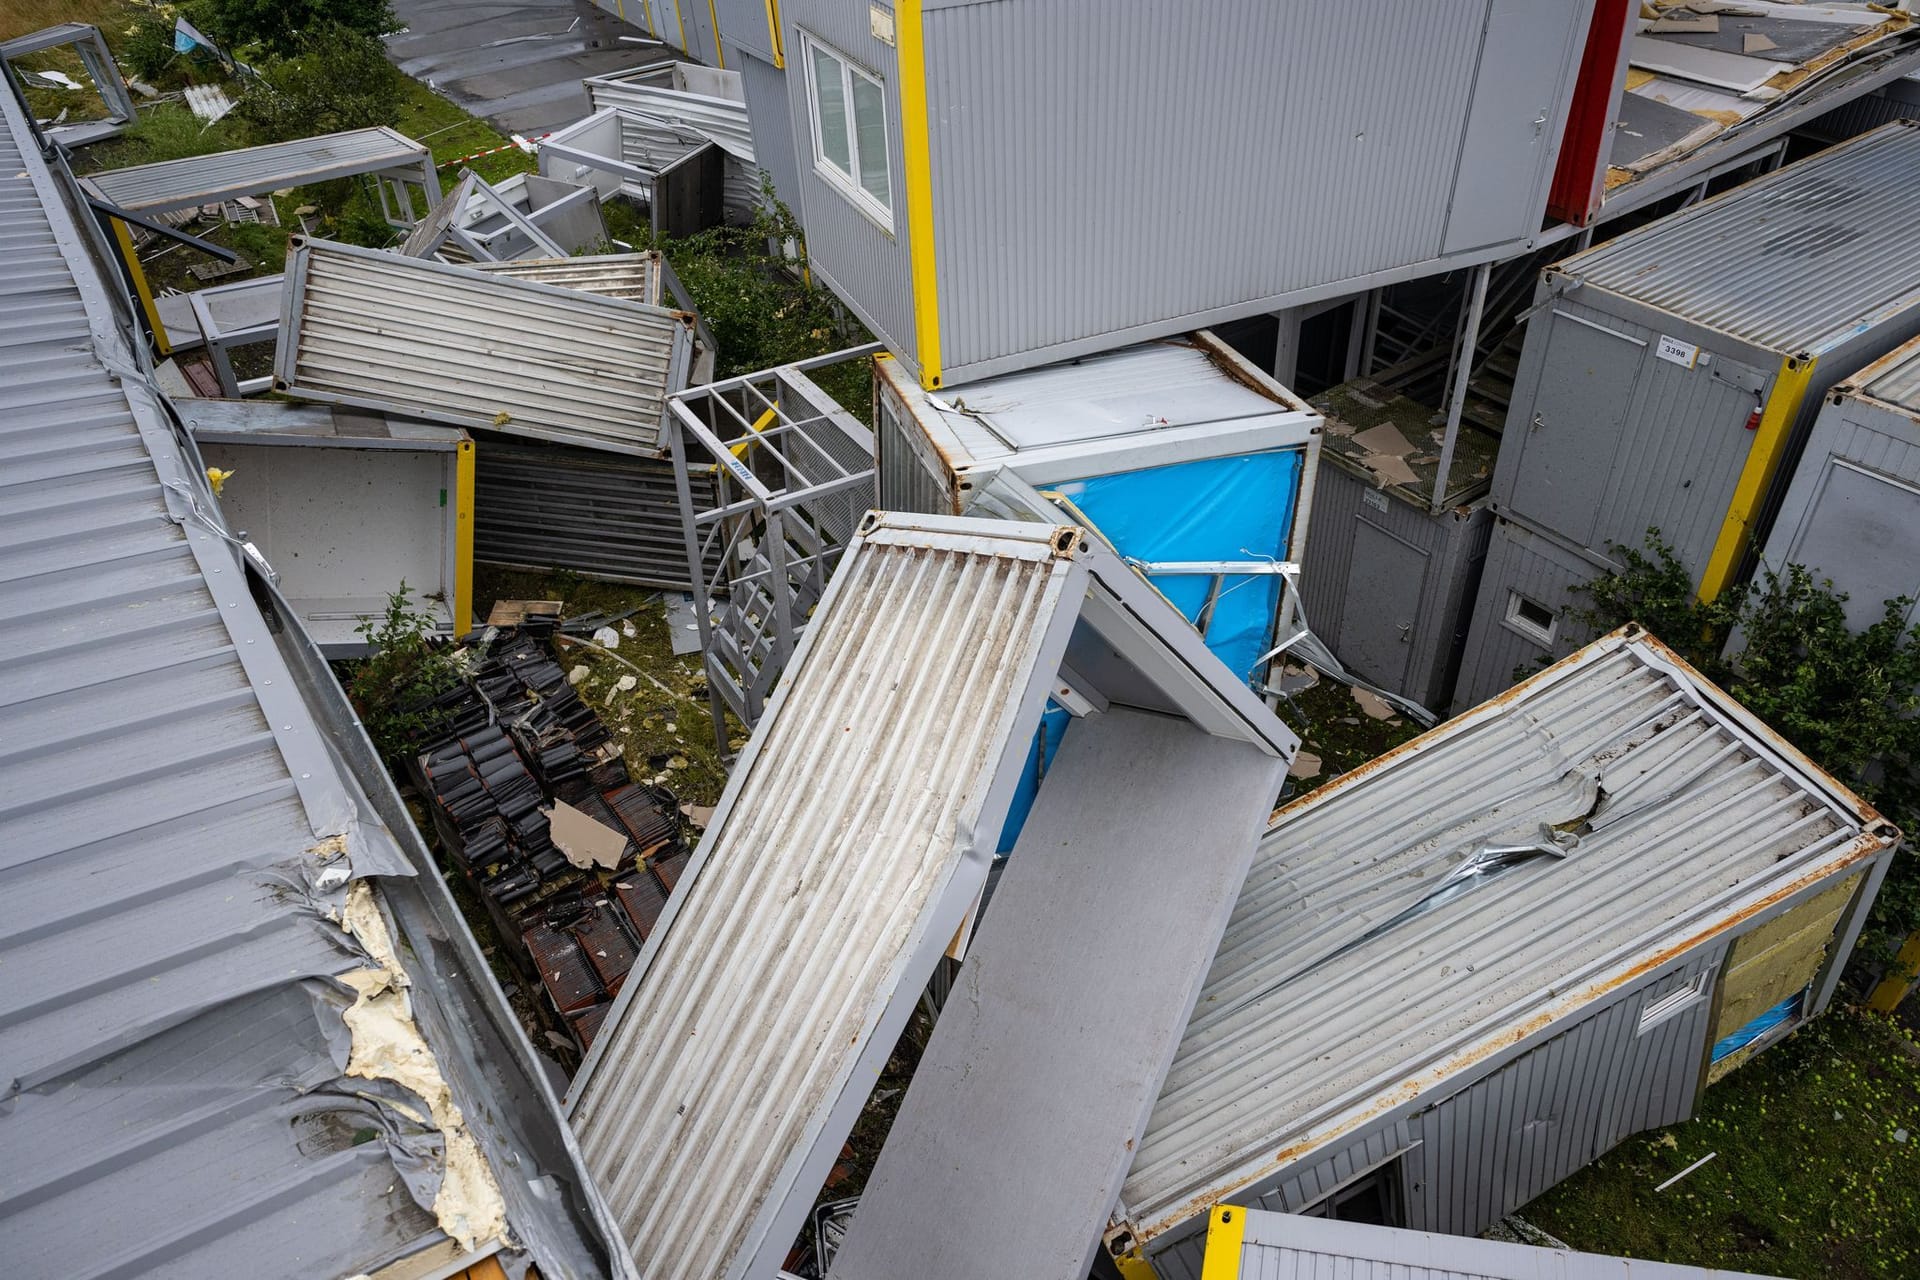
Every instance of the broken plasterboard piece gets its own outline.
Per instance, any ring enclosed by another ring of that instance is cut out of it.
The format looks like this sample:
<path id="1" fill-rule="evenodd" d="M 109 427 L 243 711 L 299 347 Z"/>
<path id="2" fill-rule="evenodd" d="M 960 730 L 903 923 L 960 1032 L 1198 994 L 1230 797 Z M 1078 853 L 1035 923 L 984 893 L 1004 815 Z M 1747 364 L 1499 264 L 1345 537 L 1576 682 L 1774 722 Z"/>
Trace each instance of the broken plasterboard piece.
<path id="1" fill-rule="evenodd" d="M 1298 779 L 1306 779 L 1316 777 L 1322 772 L 1323 760 L 1318 754 L 1304 750 L 1297 753 L 1288 770 L 1289 776 Z"/>
<path id="2" fill-rule="evenodd" d="M 1354 435 L 1354 442 L 1369 453 L 1404 457 L 1415 451 L 1415 446 L 1406 439 L 1396 426 L 1389 422 L 1371 427 Z"/>
<path id="3" fill-rule="evenodd" d="M 556 600 L 500 600 L 493 604 L 487 619 L 488 625 L 499 627 L 522 625 L 530 620 L 559 620 L 564 602 Z"/>
<path id="4" fill-rule="evenodd" d="M 1379 696 L 1364 688 L 1352 687 L 1351 693 L 1355 701 L 1368 717 L 1378 720 L 1389 720 L 1394 718 L 1396 714 L 1395 709 Z"/>
<path id="5" fill-rule="evenodd" d="M 1765 35 L 1754 33 L 1747 33 L 1743 39 L 1743 53 L 1750 55 L 1778 48 L 1777 44 Z"/>
<path id="6" fill-rule="evenodd" d="M 549 814 L 550 837 L 554 845 L 576 867 L 586 871 L 596 867 L 611 869 L 617 866 L 626 852 L 627 841 L 625 836 L 565 802 L 556 800 Z"/>
<path id="7" fill-rule="evenodd" d="M 1414 485 L 1418 478 L 1404 459 L 1396 455 L 1371 453 L 1362 456 L 1359 461 L 1377 476 L 1382 485 Z"/>

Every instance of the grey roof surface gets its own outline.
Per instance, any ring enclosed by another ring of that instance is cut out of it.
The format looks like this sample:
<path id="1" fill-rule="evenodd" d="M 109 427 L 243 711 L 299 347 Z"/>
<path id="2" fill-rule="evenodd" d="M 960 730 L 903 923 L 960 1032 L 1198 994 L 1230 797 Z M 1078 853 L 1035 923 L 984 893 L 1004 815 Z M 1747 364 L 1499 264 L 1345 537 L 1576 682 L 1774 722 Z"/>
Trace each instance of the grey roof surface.
<path id="1" fill-rule="evenodd" d="M 1861 389 L 1869 396 L 1920 415 L 1920 339 L 1915 339 L 1892 353 L 1866 372 Z"/>
<path id="2" fill-rule="evenodd" d="M 1901 233 L 1920 204 L 1920 122 L 1896 122 L 1565 260 L 1553 270 L 1784 354 L 1824 351 L 1902 307 L 1920 304 L 1920 237 Z"/>
<path id="3" fill-rule="evenodd" d="M 466 1131 L 517 1123 L 476 1112 L 472 1081 L 458 1070 L 490 1035 L 490 1024 L 425 976 L 433 953 L 450 960 L 460 948 L 413 932 L 414 868 L 344 767 L 249 591 L 247 576 L 117 321 L 103 273 L 11 93 L 0 88 L 0 375 L 8 401 L 0 425 L 0 1009 L 0 1245 L 9 1277 L 355 1275 L 427 1248 L 458 1254 L 436 1223 L 444 1155 Z M 339 977 L 356 971 L 412 978 L 412 1023 L 438 1031 L 458 1024 L 462 1040 L 441 1036 L 423 1064 L 467 1104 L 465 1127 L 373 1069 L 349 1081 L 347 1056 L 362 1043 L 342 1018 L 357 996 Z M 377 927 L 342 928 L 357 903 L 407 945 L 407 970 L 382 967 Z M 497 1230 L 457 1214 L 442 1220 L 484 1251 L 498 1247 Z M 594 1261 L 576 1235 L 567 1262 Z M 559 1238 L 521 1218 L 514 1230 Z"/>
<path id="4" fill-rule="evenodd" d="M 353 174 L 417 167 L 430 156 L 428 148 L 388 127 L 382 126 L 97 172 L 87 178 L 105 199 L 128 211 L 161 212 Z"/>
<path id="5" fill-rule="evenodd" d="M 1238 1270 L 1224 1273 L 1243 1280 L 1734 1280 L 1749 1273 L 1638 1260 L 1262 1211 L 1234 1208 L 1229 1212 L 1245 1215 Z"/>
<path id="6" fill-rule="evenodd" d="M 1283 810 L 1261 844 L 1133 1164 L 1123 1200 L 1148 1239 L 1354 1130 L 1384 1094 L 1410 1101 L 1475 1063 L 1519 1025 L 1549 1026 L 1619 988 L 1657 958 L 1674 959 L 1807 880 L 1842 873 L 1885 849 L 1889 827 L 1716 689 L 1680 667 L 1657 642 L 1616 632 L 1511 692 L 1439 727 L 1368 770 L 1359 770 Z M 1537 840 L 1541 825 L 1584 824 L 1563 858 L 1539 857 L 1421 915 L 1402 917 L 1481 846 Z"/>

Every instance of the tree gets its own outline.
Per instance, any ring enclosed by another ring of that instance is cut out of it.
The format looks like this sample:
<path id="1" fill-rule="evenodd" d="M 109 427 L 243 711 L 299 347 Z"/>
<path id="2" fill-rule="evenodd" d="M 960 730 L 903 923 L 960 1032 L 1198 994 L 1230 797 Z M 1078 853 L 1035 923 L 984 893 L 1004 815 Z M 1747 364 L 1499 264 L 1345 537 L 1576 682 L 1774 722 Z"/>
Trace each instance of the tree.
<path id="1" fill-rule="evenodd" d="M 337 25 L 324 25 L 305 34 L 298 40 L 298 56 L 272 60 L 247 88 L 237 113 L 266 141 L 278 141 L 393 123 L 398 119 L 405 86 L 403 74 L 388 61 L 378 39 Z"/>
<path id="2" fill-rule="evenodd" d="M 184 13 L 193 24 L 231 51 L 255 44 L 274 56 L 289 57 L 301 51 L 303 38 L 310 32 L 318 35 L 328 28 L 340 28 L 368 37 L 378 37 L 398 29 L 399 24 L 387 0 L 189 0 Z"/>

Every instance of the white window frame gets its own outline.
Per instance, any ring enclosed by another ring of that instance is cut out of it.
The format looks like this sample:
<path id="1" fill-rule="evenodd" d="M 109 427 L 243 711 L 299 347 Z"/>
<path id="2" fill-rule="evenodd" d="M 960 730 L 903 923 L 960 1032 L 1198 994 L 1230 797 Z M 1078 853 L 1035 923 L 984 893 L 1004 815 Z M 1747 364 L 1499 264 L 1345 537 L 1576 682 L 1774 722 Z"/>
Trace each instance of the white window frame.
<path id="1" fill-rule="evenodd" d="M 1636 1034 L 1642 1035 L 1706 999 L 1711 985 L 1712 973 L 1704 968 L 1692 981 L 1645 1003 L 1640 1014 Z"/>
<path id="2" fill-rule="evenodd" d="M 892 136 L 883 108 L 881 122 L 883 146 L 882 171 L 886 174 L 889 199 L 884 204 L 858 181 L 860 171 L 859 128 L 854 95 L 855 77 L 879 89 L 885 104 L 886 82 L 858 66 L 850 57 L 803 31 L 801 44 L 806 77 L 806 101 L 815 172 L 890 235 L 894 229 L 894 213 L 891 202 L 895 186 L 891 161 Z M 851 172 L 844 171 L 828 157 L 823 144 L 816 77 L 816 50 L 839 65 L 846 113 L 848 154 Z"/>
<path id="3" fill-rule="evenodd" d="M 1529 638 L 1543 645 L 1550 646 L 1555 643 L 1559 618 L 1548 607 L 1516 590 L 1509 589 L 1505 620 L 1507 625 Z M 1525 616 L 1522 610 L 1522 603 L 1549 612 L 1550 622 L 1544 627 L 1537 622 Z"/>

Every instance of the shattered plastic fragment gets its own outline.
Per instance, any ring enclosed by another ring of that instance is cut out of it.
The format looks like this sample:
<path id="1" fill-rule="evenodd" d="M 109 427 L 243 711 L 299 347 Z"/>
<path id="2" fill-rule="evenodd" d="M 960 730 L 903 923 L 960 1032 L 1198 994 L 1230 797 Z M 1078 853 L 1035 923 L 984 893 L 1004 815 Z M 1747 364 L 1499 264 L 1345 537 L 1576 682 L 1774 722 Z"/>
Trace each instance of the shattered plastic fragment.
<path id="1" fill-rule="evenodd" d="M 571 668 L 567 675 L 569 685 L 577 686 L 585 680 L 589 673 L 589 668 L 582 663 Z"/>

